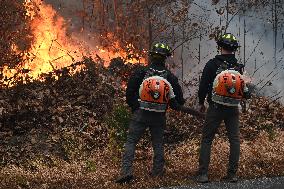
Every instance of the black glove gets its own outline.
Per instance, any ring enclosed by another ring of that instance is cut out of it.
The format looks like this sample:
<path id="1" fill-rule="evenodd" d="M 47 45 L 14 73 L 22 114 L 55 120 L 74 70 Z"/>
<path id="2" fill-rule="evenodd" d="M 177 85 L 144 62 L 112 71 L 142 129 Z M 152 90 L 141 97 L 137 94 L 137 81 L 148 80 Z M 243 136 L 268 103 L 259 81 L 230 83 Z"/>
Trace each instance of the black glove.
<path id="1" fill-rule="evenodd" d="M 247 91 L 248 92 L 244 92 L 243 97 L 245 99 L 250 99 L 251 97 L 251 92 Z"/>

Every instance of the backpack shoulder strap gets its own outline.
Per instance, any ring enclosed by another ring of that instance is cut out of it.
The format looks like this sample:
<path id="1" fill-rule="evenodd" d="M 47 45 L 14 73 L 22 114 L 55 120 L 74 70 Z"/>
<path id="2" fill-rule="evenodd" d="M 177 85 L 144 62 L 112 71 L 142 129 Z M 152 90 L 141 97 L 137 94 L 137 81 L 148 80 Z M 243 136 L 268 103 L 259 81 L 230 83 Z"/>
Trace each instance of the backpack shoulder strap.
<path id="1" fill-rule="evenodd" d="M 152 68 L 149 67 L 147 71 L 146 72 L 144 79 L 148 78 L 152 76 L 159 76 L 164 78 L 167 79 L 168 73 L 168 71 L 166 70 L 156 70 Z"/>
<path id="2" fill-rule="evenodd" d="M 215 59 L 218 61 L 216 61 L 218 69 L 217 68 L 216 75 L 217 75 L 223 71 L 229 69 L 230 67 L 228 62 L 227 61 L 223 61 L 219 59 Z"/>
<path id="3" fill-rule="evenodd" d="M 226 61 L 220 60 L 221 59 L 216 59 L 217 61 L 216 60 L 218 68 L 216 74 L 217 72 L 217 75 L 223 71 L 226 70 L 230 69 L 233 70 L 237 71 L 242 74 L 243 74 L 244 69 L 244 65 L 242 64 L 236 63 L 238 64 L 233 65 Z"/>

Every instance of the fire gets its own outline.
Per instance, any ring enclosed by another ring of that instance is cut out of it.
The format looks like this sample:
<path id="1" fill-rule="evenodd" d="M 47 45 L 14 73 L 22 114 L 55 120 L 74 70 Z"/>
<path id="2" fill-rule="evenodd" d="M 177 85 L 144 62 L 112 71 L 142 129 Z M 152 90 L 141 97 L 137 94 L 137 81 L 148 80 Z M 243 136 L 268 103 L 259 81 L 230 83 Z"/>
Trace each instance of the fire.
<path id="1" fill-rule="evenodd" d="M 34 39 L 31 49 L 23 55 L 25 60 L 19 68 L 11 69 L 4 67 L 4 76 L 11 77 L 15 75 L 20 70 L 30 70 L 26 74 L 33 79 L 38 79 L 40 74 L 45 73 L 68 66 L 77 61 L 81 60 L 83 56 L 91 57 L 95 60 L 99 59 L 105 66 L 109 66 L 109 62 L 112 58 L 121 57 L 130 63 L 137 63 L 135 62 L 145 63 L 145 59 L 134 53 L 131 49 L 127 52 L 122 49 L 118 41 L 114 41 L 112 45 L 114 50 L 98 46 L 91 46 L 86 42 L 78 39 L 78 38 L 67 33 L 67 23 L 62 16 L 61 16 L 54 10 L 52 6 L 47 4 L 43 1 L 39 0 L 25 0 L 24 4 L 27 10 L 27 14 L 31 19 L 31 27 Z M 18 47 L 14 44 L 11 48 L 16 52 L 18 52 Z M 129 44 L 126 48 L 133 49 L 133 45 Z M 135 55 L 134 57 L 128 57 L 129 52 Z M 108 37 L 112 38 L 113 37 L 110 33 Z M 137 61 L 136 57 L 140 57 Z"/>

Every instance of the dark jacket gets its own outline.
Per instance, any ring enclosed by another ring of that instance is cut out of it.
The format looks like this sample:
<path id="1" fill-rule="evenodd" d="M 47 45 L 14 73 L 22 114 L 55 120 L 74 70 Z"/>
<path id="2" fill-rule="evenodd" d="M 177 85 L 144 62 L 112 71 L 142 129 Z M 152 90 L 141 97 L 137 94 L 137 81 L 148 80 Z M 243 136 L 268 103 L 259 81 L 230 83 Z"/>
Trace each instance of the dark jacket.
<path id="1" fill-rule="evenodd" d="M 166 69 L 165 65 L 162 63 L 157 62 L 153 62 L 148 66 L 142 66 L 134 71 L 129 80 L 128 83 L 126 91 L 126 101 L 132 110 L 133 111 L 139 109 L 139 101 L 138 103 L 139 95 L 139 88 L 144 78 L 149 67 L 159 71 L 163 70 L 167 70 L 168 72 L 167 78 L 168 82 L 172 85 L 175 96 L 176 96 L 175 99 L 177 103 L 172 102 L 171 104 L 170 102 L 170 107 L 175 109 L 180 108 L 177 106 L 185 104 L 185 102 L 182 91 L 181 86 L 179 85 L 177 77 L 173 75 L 170 71 Z"/>
<path id="2" fill-rule="evenodd" d="M 230 65 L 228 66 L 232 68 L 234 67 L 238 67 L 238 71 L 242 74 L 243 74 L 243 65 L 238 63 L 237 59 L 236 59 L 234 54 L 229 54 L 227 55 L 218 55 L 214 58 L 208 61 L 203 70 L 203 71 L 199 87 L 198 95 L 199 99 L 199 104 L 203 104 L 205 100 L 205 99 L 207 95 L 207 99 L 208 103 L 212 103 L 212 94 L 213 84 L 214 80 L 217 75 L 217 71 L 220 65 L 225 61 Z"/>

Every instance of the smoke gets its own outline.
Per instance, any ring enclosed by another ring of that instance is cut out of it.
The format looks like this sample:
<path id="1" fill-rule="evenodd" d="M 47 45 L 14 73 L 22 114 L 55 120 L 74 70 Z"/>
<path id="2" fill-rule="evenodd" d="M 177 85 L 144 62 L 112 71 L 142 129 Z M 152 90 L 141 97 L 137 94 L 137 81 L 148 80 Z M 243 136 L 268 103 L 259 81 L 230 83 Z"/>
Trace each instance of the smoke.
<path id="1" fill-rule="evenodd" d="M 247 10 L 244 14 L 240 11 L 235 15 L 229 14 L 229 18 L 230 22 L 227 31 L 237 36 L 242 46 L 236 54 L 239 62 L 246 65 L 246 74 L 252 77 L 252 84 L 256 85 L 258 95 L 265 95 L 274 99 L 284 95 L 284 60 L 283 62 L 284 56 L 283 25 L 279 24 L 278 27 L 277 44 L 274 43 L 274 33 L 270 7 L 266 7 L 260 12 L 253 10 Z M 209 39 L 209 33 L 205 32 L 215 27 L 226 26 L 226 10 L 223 15 L 219 15 L 217 10 L 226 8 L 226 1 L 221 1 L 215 6 L 213 6 L 205 0 L 197 0 L 193 2 L 189 12 L 189 17 L 193 18 L 192 22 L 197 21 L 202 22 L 204 28 L 200 33 L 201 37 L 198 37 L 185 44 L 182 51 L 182 47 L 178 48 L 175 53 L 174 61 L 178 63 L 183 59 L 183 75 L 182 73 L 182 69 L 178 69 L 177 73 L 183 82 L 194 81 L 198 84 L 198 80 L 205 64 L 217 54 L 217 50 L 215 41 Z M 184 89 L 186 96 L 196 95 L 197 89 L 196 87 L 189 88 L 184 86 Z M 279 99 L 284 103 L 284 98 Z M 276 59 L 275 56 L 275 45 L 276 47 Z M 182 80 L 181 76 L 182 74 L 184 77 Z M 207 19 L 199 19 L 204 17 Z"/>
<path id="2" fill-rule="evenodd" d="M 91 48 L 95 47 L 99 44 L 98 40 L 99 38 L 96 25 L 97 22 L 96 17 L 92 17 L 92 11 L 96 11 L 94 9 L 94 4 L 90 2 L 92 1 L 70 0 L 44 0 L 45 3 L 52 5 L 52 6 L 57 12 L 57 13 L 63 17 L 67 24 L 67 31 L 69 35 L 78 40 L 80 40 L 80 43 L 84 44 L 84 46 L 89 46 Z"/>
<path id="3" fill-rule="evenodd" d="M 260 12 L 253 9 L 248 10 L 244 13 L 238 10 L 240 4 L 236 3 L 237 15 L 234 11 L 228 15 L 230 22 L 227 31 L 232 33 L 237 36 L 242 46 L 236 55 L 239 61 L 246 64 L 246 72 L 252 79 L 253 84 L 256 85 L 258 95 L 264 95 L 270 97 L 276 98 L 284 94 L 284 61 L 284 40 L 283 23 L 279 21 L 276 46 L 274 40 L 274 34 L 271 10 L 271 6 L 266 6 Z M 204 65 L 218 53 L 215 41 L 209 38 L 212 30 L 217 27 L 226 26 L 226 0 L 221 0 L 214 6 L 211 1 L 203 0 L 196 0 L 191 2 L 188 16 L 190 25 L 187 25 L 185 29 L 187 36 L 192 28 L 191 24 L 196 23 L 199 28 L 199 32 L 194 35 L 195 38 L 186 42 L 175 50 L 173 59 L 169 62 L 175 62 L 176 69 L 175 72 L 183 82 L 184 90 L 186 96 L 196 95 L 197 89 L 194 85 L 198 85 L 198 81 Z M 96 30 L 96 18 L 84 19 L 84 11 L 91 16 L 91 11 L 94 11 L 94 7 L 85 7 L 93 4 L 86 0 L 87 3 L 83 4 L 84 1 L 73 0 L 45 0 L 45 2 L 52 5 L 54 9 L 68 21 L 68 31 L 74 35 L 87 43 L 91 46 L 96 44 L 97 36 L 93 36 Z M 175 45 L 180 44 L 184 38 L 180 25 L 174 27 L 176 31 L 175 38 L 181 39 Z M 283 19 L 283 15 L 279 14 L 279 20 Z M 276 47 L 276 59 L 275 56 L 275 45 Z M 284 98 L 280 99 L 284 102 Z M 84 30 L 82 33 L 82 27 Z"/>
<path id="4" fill-rule="evenodd" d="M 74 31 L 78 30 L 83 27 L 82 17 L 81 17 L 80 13 L 82 14 L 84 8 L 83 5 L 83 1 L 77 0 L 67 0 L 69 1 L 63 0 L 45 0 L 46 3 L 52 5 L 55 10 L 68 21 L 69 24 L 68 27 L 69 30 L 74 32 Z"/>

